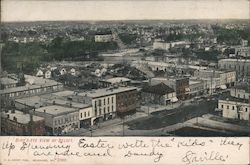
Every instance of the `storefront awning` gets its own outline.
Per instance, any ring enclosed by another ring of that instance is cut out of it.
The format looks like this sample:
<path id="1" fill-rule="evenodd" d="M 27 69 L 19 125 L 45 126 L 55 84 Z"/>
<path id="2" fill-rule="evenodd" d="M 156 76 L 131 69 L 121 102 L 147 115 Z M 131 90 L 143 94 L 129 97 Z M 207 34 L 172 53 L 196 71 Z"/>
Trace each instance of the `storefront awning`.
<path id="1" fill-rule="evenodd" d="M 177 102 L 178 100 L 178 98 L 177 97 L 173 97 L 172 99 L 171 97 L 171 102 Z"/>
<path id="2" fill-rule="evenodd" d="M 227 86 L 225 85 L 221 85 L 220 88 L 223 89 L 227 89 Z"/>

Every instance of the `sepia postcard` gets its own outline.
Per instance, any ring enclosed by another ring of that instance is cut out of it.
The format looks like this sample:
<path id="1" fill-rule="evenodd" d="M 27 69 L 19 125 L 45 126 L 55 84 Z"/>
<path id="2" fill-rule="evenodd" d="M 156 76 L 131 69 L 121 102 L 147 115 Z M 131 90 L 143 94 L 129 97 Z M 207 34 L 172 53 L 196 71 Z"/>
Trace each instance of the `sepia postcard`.
<path id="1" fill-rule="evenodd" d="M 56 164 L 105 164 L 109 165 L 132 164 L 174 164 L 178 165 L 205 164 L 237 164 L 246 165 L 250 164 L 250 0 L 77 0 L 1 0 L 0 65 L 0 165 L 23 164 L 35 165 Z"/>

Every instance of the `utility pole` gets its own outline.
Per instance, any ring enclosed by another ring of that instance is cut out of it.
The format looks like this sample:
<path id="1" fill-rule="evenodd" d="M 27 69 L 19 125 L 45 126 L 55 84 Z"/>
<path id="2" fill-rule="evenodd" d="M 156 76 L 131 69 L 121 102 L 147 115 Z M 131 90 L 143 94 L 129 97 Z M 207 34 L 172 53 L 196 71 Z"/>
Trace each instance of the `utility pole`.
<path id="1" fill-rule="evenodd" d="M 122 117 L 122 128 L 123 134 L 122 134 L 124 137 L 124 117 Z"/>

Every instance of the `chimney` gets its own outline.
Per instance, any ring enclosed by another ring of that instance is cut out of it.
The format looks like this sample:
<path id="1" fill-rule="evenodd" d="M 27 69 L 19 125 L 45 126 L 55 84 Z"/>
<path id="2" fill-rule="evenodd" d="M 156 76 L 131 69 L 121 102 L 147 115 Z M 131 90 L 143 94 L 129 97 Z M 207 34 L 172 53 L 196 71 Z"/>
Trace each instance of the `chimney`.
<path id="1" fill-rule="evenodd" d="M 32 114 L 28 114 L 30 115 L 30 122 L 33 122 L 33 115 Z"/>
<path id="2" fill-rule="evenodd" d="M 16 123 L 17 121 L 17 119 L 14 115 L 13 119 Z"/>

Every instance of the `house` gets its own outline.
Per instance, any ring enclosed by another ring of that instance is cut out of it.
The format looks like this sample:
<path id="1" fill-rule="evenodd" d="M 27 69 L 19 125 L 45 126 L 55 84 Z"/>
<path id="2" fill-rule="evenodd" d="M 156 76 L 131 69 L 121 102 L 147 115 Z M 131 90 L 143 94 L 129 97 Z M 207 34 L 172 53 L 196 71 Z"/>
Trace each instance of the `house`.
<path id="1" fill-rule="evenodd" d="M 40 69 L 39 69 L 36 74 L 37 77 L 44 77 L 44 72 Z"/>
<path id="2" fill-rule="evenodd" d="M 52 74 L 50 70 L 47 70 L 44 75 L 44 78 L 49 79 L 52 77 Z"/>
<path id="3" fill-rule="evenodd" d="M 61 68 L 59 71 L 61 75 L 65 75 L 67 72 L 65 68 Z"/>
<path id="4" fill-rule="evenodd" d="M 149 103 L 162 105 L 166 105 L 170 103 L 177 102 L 178 100 L 176 96 L 176 93 L 173 88 L 171 88 L 167 85 L 162 82 L 156 85 L 147 85 L 142 88 L 141 95 L 142 101 L 146 103 Z"/>
<path id="5" fill-rule="evenodd" d="M 70 70 L 70 74 L 74 76 L 76 76 L 76 69 L 72 68 Z"/>
<path id="6" fill-rule="evenodd" d="M 43 117 L 41 117 L 34 115 L 26 113 L 16 110 L 13 110 L 9 111 L 5 111 L 1 112 L 1 127 L 2 135 L 6 135 L 25 136 L 41 136 L 45 135 L 45 131 L 44 129 L 45 125 L 45 121 Z"/>

